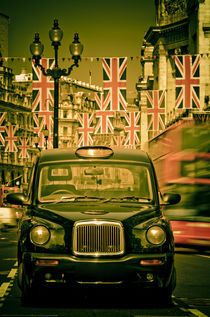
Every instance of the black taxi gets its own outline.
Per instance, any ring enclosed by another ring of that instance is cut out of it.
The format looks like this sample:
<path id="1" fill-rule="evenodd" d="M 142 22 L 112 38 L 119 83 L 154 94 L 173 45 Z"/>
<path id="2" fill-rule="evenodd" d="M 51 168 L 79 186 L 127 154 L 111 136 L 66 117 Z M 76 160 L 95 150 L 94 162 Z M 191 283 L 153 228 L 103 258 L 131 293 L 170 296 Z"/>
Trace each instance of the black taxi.
<path id="1" fill-rule="evenodd" d="M 110 286 L 129 290 L 140 293 L 147 289 L 164 301 L 169 301 L 176 284 L 176 274 L 174 264 L 174 240 L 169 221 L 165 218 L 162 209 L 164 204 L 174 204 L 180 201 L 180 195 L 173 193 L 166 193 L 162 195 L 159 191 L 154 168 L 152 162 L 147 153 L 140 150 L 113 149 L 105 146 L 92 146 L 90 147 L 81 147 L 75 150 L 67 149 L 55 149 L 42 151 L 37 157 L 33 166 L 27 194 L 14 193 L 7 196 L 8 202 L 23 206 L 23 215 L 19 225 L 18 254 L 18 279 L 23 299 L 36 294 L 37 288 L 48 285 L 59 284 L 75 288 Z"/>

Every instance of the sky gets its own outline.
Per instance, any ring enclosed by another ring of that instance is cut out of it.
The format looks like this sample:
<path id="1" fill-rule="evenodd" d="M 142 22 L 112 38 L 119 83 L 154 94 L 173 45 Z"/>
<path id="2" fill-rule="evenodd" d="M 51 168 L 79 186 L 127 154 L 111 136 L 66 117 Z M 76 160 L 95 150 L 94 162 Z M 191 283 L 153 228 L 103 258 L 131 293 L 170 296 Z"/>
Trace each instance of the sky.
<path id="1" fill-rule="evenodd" d="M 155 9 L 154 0 L 82 0 L 78 1 L 68 0 L 7 0 L 1 1 L 0 12 L 10 17 L 9 30 L 9 57 L 31 57 L 29 47 L 34 38 L 36 32 L 40 33 L 40 39 L 44 46 L 44 52 L 42 57 L 54 57 L 54 51 L 49 38 L 49 31 L 52 27 L 54 18 L 58 19 L 59 25 L 63 32 L 63 37 L 59 51 L 59 65 L 62 69 L 67 67 L 66 62 L 71 56 L 69 52 L 69 45 L 73 41 L 74 33 L 78 31 L 80 40 L 84 47 L 82 58 L 79 68 L 74 69 L 70 77 L 79 80 L 89 82 L 91 72 L 91 84 L 102 85 L 102 68 L 100 60 L 101 57 L 128 57 L 127 78 L 127 90 L 131 91 L 135 89 L 135 85 L 141 73 L 141 68 L 139 56 L 144 36 L 150 26 L 155 26 Z M 23 65 L 15 59 L 12 64 L 15 74 L 21 73 L 21 67 L 28 66 L 27 62 Z"/>

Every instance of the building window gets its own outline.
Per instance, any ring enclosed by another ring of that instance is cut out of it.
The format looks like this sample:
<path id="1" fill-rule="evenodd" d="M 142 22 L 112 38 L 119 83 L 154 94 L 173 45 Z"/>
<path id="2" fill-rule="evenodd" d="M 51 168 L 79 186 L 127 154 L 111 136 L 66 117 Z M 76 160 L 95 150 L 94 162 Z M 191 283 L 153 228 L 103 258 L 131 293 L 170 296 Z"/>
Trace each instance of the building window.
<path id="1" fill-rule="evenodd" d="M 67 111 L 63 111 L 63 118 L 67 118 L 68 112 Z"/>
<path id="2" fill-rule="evenodd" d="M 3 169 L 1 173 L 2 184 L 5 184 L 6 179 L 5 178 L 5 171 Z"/>
<path id="3" fill-rule="evenodd" d="M 67 127 L 63 127 L 63 136 L 67 136 L 68 128 Z"/>

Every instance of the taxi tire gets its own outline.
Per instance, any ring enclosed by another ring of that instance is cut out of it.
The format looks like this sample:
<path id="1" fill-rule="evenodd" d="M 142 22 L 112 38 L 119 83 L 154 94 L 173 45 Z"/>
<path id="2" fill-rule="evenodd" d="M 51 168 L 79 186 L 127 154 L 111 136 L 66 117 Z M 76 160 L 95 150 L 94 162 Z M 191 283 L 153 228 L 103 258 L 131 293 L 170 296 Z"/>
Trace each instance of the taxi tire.
<path id="1" fill-rule="evenodd" d="M 176 272 L 175 268 L 174 268 L 170 282 L 168 286 L 163 288 L 159 289 L 156 295 L 157 295 L 157 298 L 160 304 L 164 306 L 169 307 L 171 306 L 173 302 L 172 299 L 172 294 L 174 289 L 176 285 Z"/>
<path id="2" fill-rule="evenodd" d="M 162 289 L 158 291 L 157 300 L 158 298 L 158 303 L 162 306 L 166 307 L 170 307 L 172 304 L 172 292 L 170 290 L 166 289 Z"/>
<path id="3" fill-rule="evenodd" d="M 20 263 L 19 268 L 19 277 L 18 275 L 19 286 L 21 290 L 21 301 L 23 305 L 26 305 L 31 304 L 35 297 L 35 288 L 30 280 L 30 279 L 25 270 L 24 267 L 23 263 Z"/>

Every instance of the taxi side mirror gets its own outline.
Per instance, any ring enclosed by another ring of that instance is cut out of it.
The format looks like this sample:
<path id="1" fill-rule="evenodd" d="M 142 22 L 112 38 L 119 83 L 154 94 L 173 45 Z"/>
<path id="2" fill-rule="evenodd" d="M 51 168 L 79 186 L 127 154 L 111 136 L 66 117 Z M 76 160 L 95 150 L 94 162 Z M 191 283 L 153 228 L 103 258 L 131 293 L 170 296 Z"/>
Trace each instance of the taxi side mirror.
<path id="1" fill-rule="evenodd" d="M 163 203 L 160 204 L 163 205 L 171 205 L 179 203 L 181 200 L 181 196 L 179 194 L 175 193 L 165 193 L 162 195 L 162 199 Z"/>
<path id="2" fill-rule="evenodd" d="M 22 205 L 26 204 L 27 200 L 26 201 L 26 196 L 22 193 L 10 193 L 12 194 L 8 194 L 6 197 L 7 202 L 14 205 Z"/>

